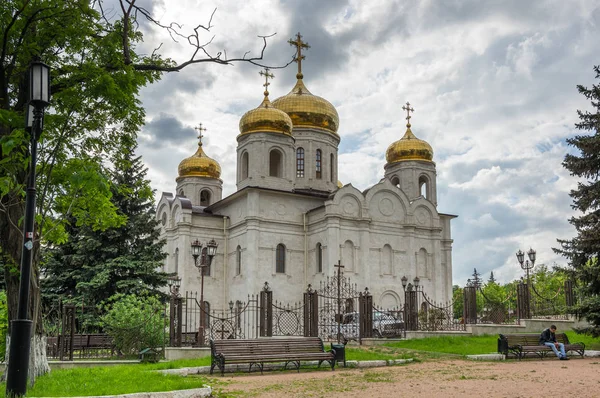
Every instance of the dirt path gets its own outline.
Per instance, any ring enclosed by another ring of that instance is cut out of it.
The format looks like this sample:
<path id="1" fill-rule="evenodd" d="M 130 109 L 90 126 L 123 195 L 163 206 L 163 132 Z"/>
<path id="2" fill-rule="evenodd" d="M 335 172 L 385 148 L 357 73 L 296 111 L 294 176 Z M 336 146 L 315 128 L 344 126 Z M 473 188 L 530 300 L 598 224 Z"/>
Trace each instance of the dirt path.
<path id="1" fill-rule="evenodd" d="M 339 368 L 334 372 L 323 370 L 313 372 L 304 370 L 300 373 L 288 372 L 272 372 L 261 375 L 238 375 L 221 379 L 228 384 L 214 387 L 222 393 L 218 397 L 383 397 L 421 396 L 425 398 L 446 397 L 505 397 L 509 398 L 526 397 L 600 397 L 600 358 L 586 358 L 567 361 L 559 361 L 554 359 L 498 362 L 481 362 L 462 360 L 449 360 L 431 361 L 391 367 L 364 369 L 349 369 Z"/>

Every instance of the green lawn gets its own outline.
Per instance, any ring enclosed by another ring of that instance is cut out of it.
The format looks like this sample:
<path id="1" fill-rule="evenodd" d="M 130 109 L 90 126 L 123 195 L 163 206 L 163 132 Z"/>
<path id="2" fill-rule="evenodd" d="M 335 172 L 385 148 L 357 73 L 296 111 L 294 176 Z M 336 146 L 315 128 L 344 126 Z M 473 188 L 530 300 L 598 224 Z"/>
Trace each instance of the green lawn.
<path id="1" fill-rule="evenodd" d="M 138 364 L 55 370 L 37 380 L 34 388 L 28 389 L 28 396 L 64 397 L 94 395 L 113 395 L 140 392 L 164 391 L 197 388 L 209 383 L 213 388 L 222 382 L 218 379 L 200 376 L 182 377 L 175 375 L 163 375 L 153 370 L 203 366 L 210 366 L 210 357 L 182 360 L 150 364 Z M 380 346 L 346 346 L 346 360 L 372 360 L 414 358 L 425 358 L 429 359 L 449 354 L 461 355 L 495 353 L 497 346 L 497 334 L 471 337 L 454 336 L 406 340 L 388 343 Z M 587 349 L 600 350 L 600 338 L 594 339 L 588 336 L 578 335 L 571 331 L 567 333 L 571 342 L 584 342 Z M 5 384 L 0 384 L 0 397 L 4 397 Z"/>

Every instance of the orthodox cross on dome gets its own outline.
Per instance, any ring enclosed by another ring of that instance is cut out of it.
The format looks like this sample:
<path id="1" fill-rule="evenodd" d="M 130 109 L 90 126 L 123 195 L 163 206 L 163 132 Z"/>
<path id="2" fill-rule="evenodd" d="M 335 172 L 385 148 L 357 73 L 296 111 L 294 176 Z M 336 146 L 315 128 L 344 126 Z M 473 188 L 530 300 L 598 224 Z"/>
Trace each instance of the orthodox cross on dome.
<path id="1" fill-rule="evenodd" d="M 198 133 L 199 146 L 202 146 L 202 138 L 204 137 L 203 132 L 206 132 L 207 129 L 202 127 L 202 123 L 198 123 L 200 124 L 198 126 L 194 128 Z"/>
<path id="2" fill-rule="evenodd" d="M 414 112 L 414 108 L 411 107 L 409 102 L 407 101 L 406 105 L 401 108 L 407 112 L 407 118 L 406 116 L 407 123 L 407 127 L 409 127 L 411 126 L 410 122 L 411 116 L 410 117 L 410 112 Z"/>
<path id="3" fill-rule="evenodd" d="M 298 69 L 297 78 L 299 79 L 303 78 L 302 71 L 301 61 L 306 57 L 301 53 L 303 48 L 307 49 L 311 47 L 307 43 L 302 41 L 302 35 L 298 32 L 296 36 L 296 40 L 290 39 L 288 41 L 289 44 L 297 48 L 297 53 L 294 58 L 294 60 L 298 65 Z"/>
<path id="4" fill-rule="evenodd" d="M 270 74 L 270 69 L 267 67 L 265 67 L 264 71 L 260 71 L 259 74 L 260 75 L 265 77 L 265 82 L 263 85 L 265 88 L 265 96 L 269 95 L 268 94 L 268 87 L 270 84 L 268 80 L 270 79 L 268 78 L 274 79 L 274 76 L 271 72 Z"/>

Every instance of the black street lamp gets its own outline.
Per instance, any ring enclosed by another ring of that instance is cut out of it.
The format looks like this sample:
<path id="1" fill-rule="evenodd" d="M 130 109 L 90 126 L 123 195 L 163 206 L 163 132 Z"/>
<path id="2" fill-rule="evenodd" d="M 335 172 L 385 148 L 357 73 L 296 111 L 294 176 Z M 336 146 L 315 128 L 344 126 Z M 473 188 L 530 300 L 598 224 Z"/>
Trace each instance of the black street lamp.
<path id="1" fill-rule="evenodd" d="M 204 292 L 204 283 L 205 267 L 209 267 L 211 265 L 213 257 L 215 256 L 218 244 L 213 238 L 206 244 L 205 251 L 202 250 L 202 243 L 197 239 L 191 243 L 192 253 L 194 260 L 194 265 L 199 269 L 201 276 L 201 287 L 200 308 L 201 306 L 200 323 L 198 337 L 198 345 L 204 345 L 205 318 L 207 315 L 205 311 Z M 200 256 L 200 262 L 198 260 Z"/>
<path id="2" fill-rule="evenodd" d="M 20 268 L 21 275 L 20 280 L 17 318 L 11 321 L 10 347 L 9 360 L 7 373 L 6 396 L 23 396 L 26 392 L 32 328 L 32 320 L 28 319 L 29 315 L 29 292 L 34 242 L 34 228 L 36 193 L 35 185 L 37 156 L 37 144 L 42 131 L 42 124 L 44 108 L 49 104 L 50 94 L 50 85 L 49 80 L 50 70 L 49 66 L 41 62 L 33 61 L 29 69 L 29 101 L 26 119 L 31 141 L 31 157 L 26 195 L 26 203 L 24 223 L 23 243 Z"/>
<path id="3" fill-rule="evenodd" d="M 530 280 L 529 274 L 531 273 L 529 271 L 534 267 L 536 259 L 536 251 L 531 248 L 530 249 L 527 253 L 529 260 L 524 260 L 524 254 L 520 249 L 516 254 L 517 258 L 520 265 L 522 269 L 526 271 L 527 281 L 528 285 Z"/>
<path id="4" fill-rule="evenodd" d="M 168 279 L 167 283 L 168 283 L 169 290 L 172 298 L 176 298 L 180 297 L 180 292 L 179 292 L 181 284 L 181 278 L 177 277 L 173 277 Z"/>

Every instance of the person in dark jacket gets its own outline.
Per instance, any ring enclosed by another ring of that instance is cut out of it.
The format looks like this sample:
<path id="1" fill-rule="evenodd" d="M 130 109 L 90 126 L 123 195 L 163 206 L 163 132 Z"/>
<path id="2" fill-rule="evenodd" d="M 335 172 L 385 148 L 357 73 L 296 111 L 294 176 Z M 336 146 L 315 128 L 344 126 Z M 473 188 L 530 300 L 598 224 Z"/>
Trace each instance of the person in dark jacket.
<path id="1" fill-rule="evenodd" d="M 551 348 L 560 360 L 569 360 L 566 354 L 564 344 L 556 341 L 555 333 L 557 329 L 555 325 L 551 325 L 550 328 L 546 329 L 541 333 L 540 338 L 540 344 L 545 345 Z"/>

